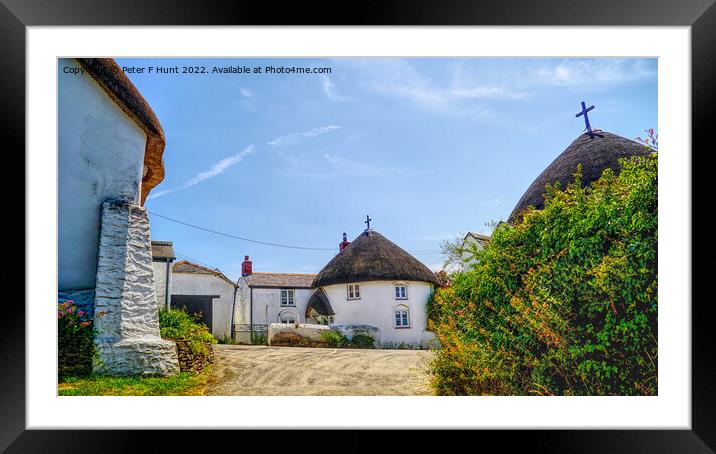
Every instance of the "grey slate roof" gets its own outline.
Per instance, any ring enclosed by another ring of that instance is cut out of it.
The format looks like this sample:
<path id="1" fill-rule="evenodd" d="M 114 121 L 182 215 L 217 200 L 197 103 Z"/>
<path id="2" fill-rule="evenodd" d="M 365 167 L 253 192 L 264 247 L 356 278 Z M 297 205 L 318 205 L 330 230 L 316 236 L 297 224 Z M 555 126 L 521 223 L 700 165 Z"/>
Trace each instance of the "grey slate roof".
<path id="1" fill-rule="evenodd" d="M 574 181 L 574 174 L 578 164 L 582 164 L 582 184 L 586 186 L 599 179 L 604 169 L 611 168 L 618 174 L 619 170 L 619 159 L 642 154 L 648 154 L 653 152 L 643 144 L 602 130 L 595 130 L 593 139 L 586 133 L 579 136 L 536 178 L 518 202 L 509 217 L 509 222 L 518 221 L 521 217 L 521 213 L 531 206 L 541 210 L 544 206 L 545 185 L 558 182 L 563 190 L 569 183 Z"/>
<path id="2" fill-rule="evenodd" d="M 336 284 L 371 281 L 400 280 L 427 282 L 437 284 L 437 280 L 434 273 L 426 266 L 411 255 L 376 231 L 372 230 L 367 230 L 362 233 L 342 251 L 337 254 L 320 272 L 314 280 L 312 285 L 314 288 Z"/>
<path id="3" fill-rule="evenodd" d="M 312 274 L 286 273 L 272 273 L 258 272 L 243 277 L 246 281 L 249 287 L 265 287 L 298 288 L 310 288 L 312 282 L 316 275 Z"/>
<path id="4" fill-rule="evenodd" d="M 168 241 L 151 241 L 152 257 L 154 261 L 159 261 L 174 260 L 176 257 L 173 248 L 173 243 Z"/>

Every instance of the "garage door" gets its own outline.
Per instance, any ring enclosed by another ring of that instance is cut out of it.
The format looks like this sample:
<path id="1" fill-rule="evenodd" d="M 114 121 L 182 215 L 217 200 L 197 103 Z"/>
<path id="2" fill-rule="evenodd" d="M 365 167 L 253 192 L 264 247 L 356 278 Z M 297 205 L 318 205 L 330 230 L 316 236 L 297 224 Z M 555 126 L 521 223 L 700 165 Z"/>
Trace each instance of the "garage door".
<path id="1" fill-rule="evenodd" d="M 213 299 L 220 297 L 217 295 L 171 295 L 171 307 L 179 309 L 185 308 L 189 313 L 198 315 L 198 320 L 206 325 L 211 331 L 212 327 L 212 315 Z"/>

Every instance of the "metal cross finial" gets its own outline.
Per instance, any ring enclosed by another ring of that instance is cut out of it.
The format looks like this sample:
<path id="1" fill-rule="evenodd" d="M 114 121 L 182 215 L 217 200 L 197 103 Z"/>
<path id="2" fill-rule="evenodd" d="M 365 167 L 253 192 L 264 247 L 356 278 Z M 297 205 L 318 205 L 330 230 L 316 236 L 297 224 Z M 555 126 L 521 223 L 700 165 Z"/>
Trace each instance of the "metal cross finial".
<path id="1" fill-rule="evenodd" d="M 595 108 L 593 105 L 587 108 L 586 107 L 585 102 L 582 101 L 581 104 L 582 111 L 576 114 L 575 117 L 578 117 L 584 115 L 584 118 L 586 126 L 587 134 L 591 137 L 589 138 L 593 138 L 594 135 L 592 131 L 588 116 L 588 112 Z"/>
<path id="2" fill-rule="evenodd" d="M 372 219 L 368 216 L 370 215 L 366 215 L 366 221 L 363 222 L 367 224 L 367 229 L 365 230 L 369 230 L 370 228 L 370 221 L 372 221 Z"/>

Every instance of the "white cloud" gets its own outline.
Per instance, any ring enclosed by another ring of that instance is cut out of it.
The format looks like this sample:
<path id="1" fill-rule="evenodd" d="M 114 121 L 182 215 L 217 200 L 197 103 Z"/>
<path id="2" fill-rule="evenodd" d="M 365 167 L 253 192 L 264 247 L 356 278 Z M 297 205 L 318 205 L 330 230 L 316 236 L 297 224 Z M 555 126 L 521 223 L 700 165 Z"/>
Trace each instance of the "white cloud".
<path id="1" fill-rule="evenodd" d="M 255 147 L 252 144 L 243 150 L 214 164 L 209 170 L 200 173 L 185 183 L 181 188 L 187 188 L 219 175 L 226 171 L 227 169 L 241 161 L 248 155 L 255 151 Z"/>
<path id="2" fill-rule="evenodd" d="M 215 164 L 209 169 L 198 174 L 177 188 L 158 191 L 152 193 L 151 192 L 147 199 L 152 199 L 156 198 L 191 187 L 223 173 L 228 169 L 241 161 L 247 156 L 255 151 L 254 145 L 249 145 L 249 146 L 235 154 L 221 160 Z"/>
<path id="3" fill-rule="evenodd" d="M 328 76 L 323 75 L 322 86 L 324 92 L 327 98 L 333 101 L 345 101 L 350 99 L 346 97 L 338 94 L 334 83 Z"/>
<path id="4" fill-rule="evenodd" d="M 406 99 L 424 108 L 441 112 L 470 116 L 480 119 L 492 116 L 493 111 L 479 101 L 510 100 L 521 100 L 528 97 L 525 92 L 511 90 L 502 86 L 485 84 L 464 76 L 460 64 L 452 68 L 452 82 L 448 84 L 438 85 L 430 78 L 418 70 L 414 64 L 404 60 L 384 60 L 381 65 L 371 61 L 371 66 L 366 66 L 361 62 L 357 63 L 367 75 L 365 84 L 368 89 L 384 95 Z"/>
<path id="5" fill-rule="evenodd" d="M 561 86 L 573 86 L 607 84 L 621 84 L 656 76 L 656 69 L 647 65 L 646 60 L 620 59 L 571 59 L 562 61 L 555 65 L 540 67 L 536 72 L 536 83 Z"/>
<path id="6" fill-rule="evenodd" d="M 307 139 L 329 133 L 343 127 L 336 125 L 328 125 L 326 126 L 317 127 L 307 131 L 293 133 L 283 136 L 278 137 L 266 143 L 275 146 L 288 146 L 297 144 Z"/>
<path id="7" fill-rule="evenodd" d="M 247 98 L 251 98 L 253 95 L 253 93 L 247 89 L 243 87 L 239 87 L 240 94 L 244 97 Z"/>

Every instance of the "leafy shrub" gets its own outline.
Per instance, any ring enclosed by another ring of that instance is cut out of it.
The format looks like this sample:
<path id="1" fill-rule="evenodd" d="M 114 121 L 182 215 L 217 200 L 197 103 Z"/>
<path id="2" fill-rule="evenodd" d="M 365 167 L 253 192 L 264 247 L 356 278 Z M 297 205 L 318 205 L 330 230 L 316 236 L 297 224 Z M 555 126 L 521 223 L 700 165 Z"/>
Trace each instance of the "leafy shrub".
<path id="1" fill-rule="evenodd" d="M 196 355 L 208 355 L 209 351 L 205 343 L 214 344 L 218 343 L 205 324 L 197 322 L 197 318 L 188 313 L 185 309 L 168 309 L 164 307 L 159 310 L 159 316 L 160 334 L 163 339 L 184 340 L 188 341 L 191 352 Z"/>
<path id="2" fill-rule="evenodd" d="M 93 337 L 94 337 L 93 322 L 85 311 L 78 309 L 73 300 L 69 300 L 58 304 L 57 314 L 58 320 L 58 374 L 59 378 L 88 376 L 92 371 L 92 361 L 96 353 Z"/>
<path id="3" fill-rule="evenodd" d="M 217 339 L 218 344 L 235 345 L 237 344 L 237 341 L 230 336 L 225 334 L 218 338 Z"/>
<path id="4" fill-rule="evenodd" d="M 468 271 L 454 274 L 452 287 L 437 290 L 429 307 L 429 328 L 435 332 L 442 347 L 437 353 L 431 367 L 433 388 L 442 395 L 657 395 L 657 250 L 658 228 L 657 195 L 657 158 L 655 154 L 621 160 L 621 172 L 618 177 L 609 168 L 589 187 L 581 188 L 579 167 L 574 182 L 563 191 L 556 187 L 548 187 L 543 211 L 531 209 L 524 213 L 522 221 L 513 226 L 502 224 L 493 231 L 492 242 L 479 253 L 478 262 Z"/>
<path id="5" fill-rule="evenodd" d="M 371 336 L 364 334 L 355 334 L 350 340 L 348 344 L 351 348 L 363 348 L 370 349 L 374 348 L 375 340 Z"/>
<path id="6" fill-rule="evenodd" d="M 266 345 L 267 343 L 267 334 L 264 332 L 252 332 L 251 335 L 251 344 L 260 345 Z"/>
<path id="7" fill-rule="evenodd" d="M 321 342 L 313 340 L 295 333 L 291 332 L 280 332 L 273 336 L 271 340 L 271 345 L 274 346 L 303 347 L 313 347 L 320 346 Z"/>
<path id="8" fill-rule="evenodd" d="M 348 343 L 348 339 L 342 334 L 336 331 L 332 330 L 327 330 L 320 333 L 320 337 L 321 341 L 325 343 L 327 347 L 335 348 L 339 348 L 344 346 Z"/>
<path id="9" fill-rule="evenodd" d="M 382 349 L 409 350 L 423 350 L 424 348 L 423 346 L 410 344 L 403 342 L 398 343 L 390 341 L 382 344 Z"/>

